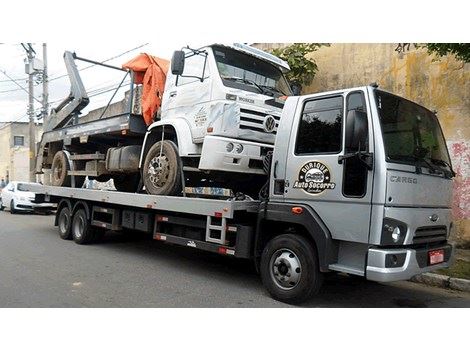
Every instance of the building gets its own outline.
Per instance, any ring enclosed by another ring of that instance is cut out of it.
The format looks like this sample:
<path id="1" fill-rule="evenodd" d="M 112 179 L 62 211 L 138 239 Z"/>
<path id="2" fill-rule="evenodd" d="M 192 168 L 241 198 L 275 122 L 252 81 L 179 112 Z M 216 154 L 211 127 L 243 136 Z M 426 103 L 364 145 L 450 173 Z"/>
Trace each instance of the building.
<path id="1" fill-rule="evenodd" d="M 6 181 L 29 181 L 29 122 L 7 122 L 5 123 L 0 123 L 0 180 L 3 179 Z M 36 138 L 36 143 L 40 140 L 42 133 L 42 125 L 37 125 L 36 128 L 37 133 Z"/>
<path id="2" fill-rule="evenodd" d="M 433 55 L 429 55 L 426 50 L 409 43 L 368 44 L 336 43 L 321 48 L 310 55 L 315 59 L 319 69 L 312 83 L 302 89 L 302 94 L 306 94 L 365 85 L 376 82 L 381 88 L 414 101 L 432 110 L 436 110 L 446 139 L 453 167 L 457 175 L 454 179 L 453 214 L 456 225 L 455 239 L 463 246 L 470 246 L 470 122 L 470 63 L 464 63 L 457 60 L 451 55 L 438 59 Z M 282 43 L 258 43 L 253 45 L 266 51 L 287 45 Z"/>

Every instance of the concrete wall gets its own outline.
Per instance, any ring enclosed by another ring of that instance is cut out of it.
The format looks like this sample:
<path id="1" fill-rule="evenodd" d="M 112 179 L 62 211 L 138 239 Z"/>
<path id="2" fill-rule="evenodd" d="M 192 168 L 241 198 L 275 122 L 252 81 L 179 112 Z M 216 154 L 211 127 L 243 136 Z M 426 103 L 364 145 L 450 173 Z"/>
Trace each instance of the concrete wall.
<path id="1" fill-rule="evenodd" d="M 470 64 L 465 64 L 449 56 L 436 61 L 436 57 L 428 55 L 426 50 L 416 48 L 412 45 L 394 44 L 333 44 L 329 47 L 324 47 L 312 54 L 320 69 L 311 85 L 303 88 L 303 94 L 364 85 L 376 82 L 384 89 L 417 102 L 432 110 L 436 110 L 447 141 L 454 169 L 457 175 L 454 181 L 453 213 L 457 225 L 455 237 L 461 245 L 470 246 L 470 80 Z M 260 48 L 265 50 L 283 45 L 275 42 L 274 44 L 255 44 Z"/>
<path id="2" fill-rule="evenodd" d="M 9 124 L 0 125 L 0 179 L 4 177 L 5 181 L 8 174 L 10 181 L 29 181 L 29 123 L 13 123 Z M 23 146 L 14 146 L 14 136 L 24 136 L 24 142 Z M 36 142 L 39 142 L 42 134 L 42 126 L 36 126 Z"/>

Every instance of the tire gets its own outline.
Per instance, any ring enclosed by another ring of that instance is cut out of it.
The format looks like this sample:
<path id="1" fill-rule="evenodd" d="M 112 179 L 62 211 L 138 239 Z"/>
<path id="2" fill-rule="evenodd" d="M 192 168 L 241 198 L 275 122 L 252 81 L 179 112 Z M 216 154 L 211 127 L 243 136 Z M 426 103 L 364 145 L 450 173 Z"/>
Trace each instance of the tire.
<path id="1" fill-rule="evenodd" d="M 4 208 L 3 203 L 1 197 L 0 199 L 0 211 L 3 211 Z"/>
<path id="2" fill-rule="evenodd" d="M 146 155 L 143 170 L 143 183 L 145 186 L 147 193 L 155 195 L 180 195 L 182 190 L 181 171 L 181 160 L 179 157 L 177 147 L 173 142 L 167 140 L 163 141 L 159 141 L 152 146 Z M 162 156 L 160 159 L 160 150 L 162 152 Z"/>
<path id="3" fill-rule="evenodd" d="M 14 200 L 11 200 L 10 205 L 10 213 L 12 214 L 16 214 L 17 212 L 16 208 L 15 210 Z"/>
<path id="4" fill-rule="evenodd" d="M 260 270 L 263 284 L 273 298 L 280 301 L 291 304 L 297 304 L 306 301 L 320 290 L 323 280 L 323 276 L 319 269 L 317 252 L 314 246 L 306 239 L 298 235 L 290 234 L 285 234 L 276 237 L 269 241 L 262 252 Z"/>
<path id="5" fill-rule="evenodd" d="M 54 156 L 52 163 L 51 170 L 51 185 L 61 187 L 71 187 L 72 181 L 72 177 L 67 173 L 70 169 L 69 162 L 68 158 L 64 151 L 58 151 Z M 85 176 L 75 176 L 75 188 L 81 188 L 85 180 Z"/>
<path id="6" fill-rule="evenodd" d="M 138 173 L 134 174 L 127 174 L 117 175 L 113 177 L 113 179 L 114 185 L 117 191 L 124 192 L 128 192 L 133 193 L 137 192 L 139 186 L 140 180 L 140 175 L 141 174 Z"/>
<path id="7" fill-rule="evenodd" d="M 68 206 L 64 206 L 60 211 L 57 218 L 58 220 L 58 230 L 60 238 L 64 239 L 65 240 L 71 240 L 72 238 L 71 228 L 72 220 L 71 212 Z"/>
<path id="8" fill-rule="evenodd" d="M 86 213 L 84 209 L 78 209 L 73 216 L 71 228 L 72 237 L 75 243 L 80 244 L 86 244 L 90 243 L 94 241 L 94 230 L 91 225 L 87 218 Z"/>

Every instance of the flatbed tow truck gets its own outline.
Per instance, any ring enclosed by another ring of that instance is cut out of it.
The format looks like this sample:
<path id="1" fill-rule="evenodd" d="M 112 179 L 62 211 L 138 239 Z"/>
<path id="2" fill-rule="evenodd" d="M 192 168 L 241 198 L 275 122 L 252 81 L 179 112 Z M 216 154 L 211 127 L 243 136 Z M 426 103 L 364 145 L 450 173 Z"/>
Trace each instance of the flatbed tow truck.
<path id="1" fill-rule="evenodd" d="M 452 246 L 448 241 L 452 226 L 450 205 L 453 173 L 445 141 L 436 116 L 430 110 L 372 85 L 296 97 L 288 97 L 283 108 L 272 153 L 268 153 L 263 159 L 267 182 L 256 199 L 239 194 L 225 199 L 195 198 L 183 193 L 179 196 L 156 195 L 37 185 L 30 185 L 29 190 L 36 193 L 36 202 L 58 202 L 55 222 L 61 239 L 72 239 L 79 244 L 91 243 L 108 230 L 120 231 L 135 230 L 147 233 L 157 240 L 240 258 L 253 259 L 265 287 L 274 299 L 290 303 L 299 303 L 312 297 L 321 288 L 323 273 L 334 271 L 360 276 L 372 281 L 385 282 L 410 279 L 414 275 L 448 266 L 452 256 Z M 230 140 L 227 140 L 227 152 L 219 157 L 226 162 L 232 160 Z"/>

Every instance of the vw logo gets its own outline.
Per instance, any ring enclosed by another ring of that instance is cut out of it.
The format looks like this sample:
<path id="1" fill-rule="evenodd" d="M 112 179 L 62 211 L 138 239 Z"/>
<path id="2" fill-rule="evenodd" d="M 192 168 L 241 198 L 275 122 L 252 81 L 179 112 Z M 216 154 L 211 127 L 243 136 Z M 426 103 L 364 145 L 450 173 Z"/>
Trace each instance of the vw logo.
<path id="1" fill-rule="evenodd" d="M 269 133 L 273 132 L 276 126 L 276 121 L 272 115 L 267 115 L 264 120 L 263 125 L 264 130 Z"/>
<path id="2" fill-rule="evenodd" d="M 436 214 L 432 214 L 434 215 L 429 216 L 430 221 L 435 222 L 439 219 L 439 216 Z"/>

